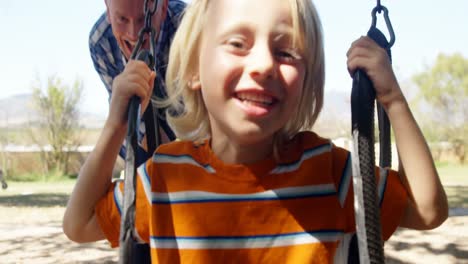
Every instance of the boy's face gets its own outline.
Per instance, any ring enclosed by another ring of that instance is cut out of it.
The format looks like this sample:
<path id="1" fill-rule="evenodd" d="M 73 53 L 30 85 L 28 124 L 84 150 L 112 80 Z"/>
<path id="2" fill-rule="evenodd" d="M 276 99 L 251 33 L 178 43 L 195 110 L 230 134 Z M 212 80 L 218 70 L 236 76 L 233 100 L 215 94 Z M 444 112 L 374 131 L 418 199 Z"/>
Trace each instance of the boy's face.
<path id="1" fill-rule="evenodd" d="M 106 0 L 107 12 L 107 18 L 112 27 L 113 33 L 122 52 L 127 59 L 129 59 L 138 39 L 138 33 L 143 28 L 145 23 L 144 4 L 145 0 Z M 148 34 L 146 33 L 142 48 L 148 49 L 149 45 L 147 38 Z M 156 17 L 161 15 L 156 13 L 152 18 L 153 25 L 155 25 Z M 154 1 L 149 1 L 149 6 L 152 7 Z M 159 30 L 159 27 L 154 29 Z"/>
<path id="2" fill-rule="evenodd" d="M 226 138 L 238 144 L 271 143 L 274 133 L 285 125 L 298 105 L 305 78 L 305 65 L 302 55 L 293 45 L 293 32 L 292 21 L 288 1 L 280 0 L 217 0 L 210 3 L 200 49 L 199 73 L 200 85 L 194 88 L 201 88 L 202 95 L 209 114 L 212 136 L 212 140 L 219 138 Z"/>

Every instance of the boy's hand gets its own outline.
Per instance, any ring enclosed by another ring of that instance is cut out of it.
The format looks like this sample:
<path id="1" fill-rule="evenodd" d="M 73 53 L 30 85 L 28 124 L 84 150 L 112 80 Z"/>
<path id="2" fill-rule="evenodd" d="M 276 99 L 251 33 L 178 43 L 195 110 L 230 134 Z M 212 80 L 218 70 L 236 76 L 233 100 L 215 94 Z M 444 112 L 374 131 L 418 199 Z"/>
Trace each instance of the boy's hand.
<path id="1" fill-rule="evenodd" d="M 368 76 L 372 82 L 376 91 L 376 97 L 386 110 L 393 103 L 401 100 L 405 100 L 402 93 L 395 76 L 389 59 L 386 51 L 375 43 L 373 40 L 368 37 L 362 37 L 353 42 L 347 53 L 348 60 L 347 65 L 349 73 L 353 76 L 356 70 L 359 69 L 363 70 Z"/>
<path id="2" fill-rule="evenodd" d="M 118 127 L 126 126 L 127 122 L 127 115 L 129 100 L 135 95 L 140 98 L 142 106 L 142 111 L 143 113 L 150 101 L 152 93 L 156 73 L 150 70 L 144 62 L 135 60 L 130 60 L 125 67 L 124 71 L 115 78 L 112 87 L 112 95 L 109 113 L 108 120 L 113 126 Z"/>

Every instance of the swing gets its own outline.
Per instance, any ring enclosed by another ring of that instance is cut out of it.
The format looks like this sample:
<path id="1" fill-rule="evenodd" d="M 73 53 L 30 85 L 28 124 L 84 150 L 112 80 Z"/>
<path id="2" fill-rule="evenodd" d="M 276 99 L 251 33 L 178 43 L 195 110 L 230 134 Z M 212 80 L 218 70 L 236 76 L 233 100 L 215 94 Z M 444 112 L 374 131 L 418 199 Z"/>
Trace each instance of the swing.
<path id="1" fill-rule="evenodd" d="M 357 234 L 351 241 L 348 258 L 348 263 L 384 263 L 384 258 L 379 209 L 378 204 L 374 171 L 375 164 L 374 159 L 374 113 L 375 91 L 371 82 L 363 71 L 359 70 L 354 74 L 351 97 L 352 121 L 352 130 L 354 143 L 353 162 L 354 187 Z M 134 231 L 135 207 L 136 146 L 138 141 L 140 116 L 141 108 L 139 98 L 134 96 L 129 103 L 128 126 L 126 141 L 127 152 L 126 156 L 124 197 L 120 235 L 120 256 L 119 263 L 151 263 L 149 246 L 145 244 L 138 244 Z M 154 0 L 154 5 L 148 9 L 148 0 L 144 1 L 145 25 L 139 33 L 139 38 L 130 58 L 145 61 L 150 68 L 154 68 L 154 42 L 159 32 L 152 27 L 151 19 L 155 12 L 163 7 L 162 1 Z M 372 11 L 372 24 L 367 35 L 383 48 L 391 59 L 390 49 L 396 40 L 388 15 L 388 10 L 377 1 L 377 5 Z M 391 166 L 390 122 L 382 107 L 378 104 L 378 111 L 380 147 L 380 159 L 379 163 L 382 168 Z M 159 129 L 157 114 L 149 104 L 144 114 L 148 147 L 148 152 L 152 153 L 160 143 Z M 389 42 L 378 28 L 376 28 L 376 14 L 382 12 L 391 38 Z M 140 49 L 145 34 L 149 34 L 150 44 L 150 51 Z"/>
<path id="2" fill-rule="evenodd" d="M 353 77 L 351 97 L 352 125 L 353 144 L 354 148 L 353 155 L 353 182 L 355 206 L 356 234 L 351 240 L 348 258 L 348 263 L 385 263 L 382 240 L 379 203 L 375 179 L 374 126 L 374 107 L 376 96 L 372 82 L 362 70 L 357 70 Z M 372 11 L 372 24 L 367 35 L 386 51 L 391 61 L 391 49 L 396 39 L 388 15 L 388 10 L 377 0 L 377 5 Z M 390 122 L 382 106 L 377 102 L 378 111 L 380 154 L 379 166 L 382 168 L 391 167 Z M 390 42 L 376 26 L 376 12 L 381 13 L 382 11 L 390 37 Z"/>

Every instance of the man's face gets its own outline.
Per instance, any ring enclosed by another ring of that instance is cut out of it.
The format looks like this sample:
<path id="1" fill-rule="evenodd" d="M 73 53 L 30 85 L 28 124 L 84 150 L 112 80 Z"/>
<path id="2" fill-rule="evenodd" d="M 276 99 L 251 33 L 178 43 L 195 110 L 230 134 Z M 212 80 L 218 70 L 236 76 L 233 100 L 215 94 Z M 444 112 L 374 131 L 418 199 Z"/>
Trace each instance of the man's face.
<path id="1" fill-rule="evenodd" d="M 112 27 L 113 33 L 122 52 L 127 59 L 129 59 L 138 39 L 138 33 L 143 27 L 145 23 L 144 4 L 144 0 L 106 0 L 107 12 L 107 18 Z M 146 36 L 142 48 L 148 48 L 149 44 Z M 151 0 L 149 4 L 153 4 Z"/>

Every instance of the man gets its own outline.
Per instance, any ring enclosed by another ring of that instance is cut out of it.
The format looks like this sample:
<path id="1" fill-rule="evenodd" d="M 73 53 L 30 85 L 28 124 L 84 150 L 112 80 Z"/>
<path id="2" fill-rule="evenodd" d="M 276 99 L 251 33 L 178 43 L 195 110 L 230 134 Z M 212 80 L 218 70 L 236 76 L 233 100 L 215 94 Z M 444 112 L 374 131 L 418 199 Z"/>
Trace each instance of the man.
<path id="1" fill-rule="evenodd" d="M 144 4 L 146 0 L 105 0 L 106 7 L 106 11 L 97 21 L 90 32 L 89 41 L 90 51 L 94 66 L 105 86 L 109 94 L 109 102 L 112 95 L 112 84 L 115 77 L 122 72 L 138 40 L 138 33 L 145 24 Z M 165 95 L 165 87 L 164 80 L 170 44 L 180 20 L 182 12 L 187 4 L 180 0 L 158 0 L 163 2 L 167 7 L 167 13 L 164 14 L 156 12 L 152 18 L 152 23 L 155 30 L 159 30 L 159 37 L 155 42 L 155 70 L 157 75 L 155 83 L 154 95 L 161 97 Z M 174 139 L 174 135 L 164 119 L 159 118 L 160 130 L 162 141 L 165 142 Z M 139 156 L 138 163 L 144 162 L 153 153 L 147 153 L 143 148 L 138 149 Z M 142 48 L 149 49 L 149 40 L 145 38 Z M 123 145 L 119 154 L 121 157 L 125 157 L 125 149 Z M 143 121 L 139 131 L 143 136 L 145 130 Z M 151 8 L 154 3 L 150 0 L 148 4 Z"/>

